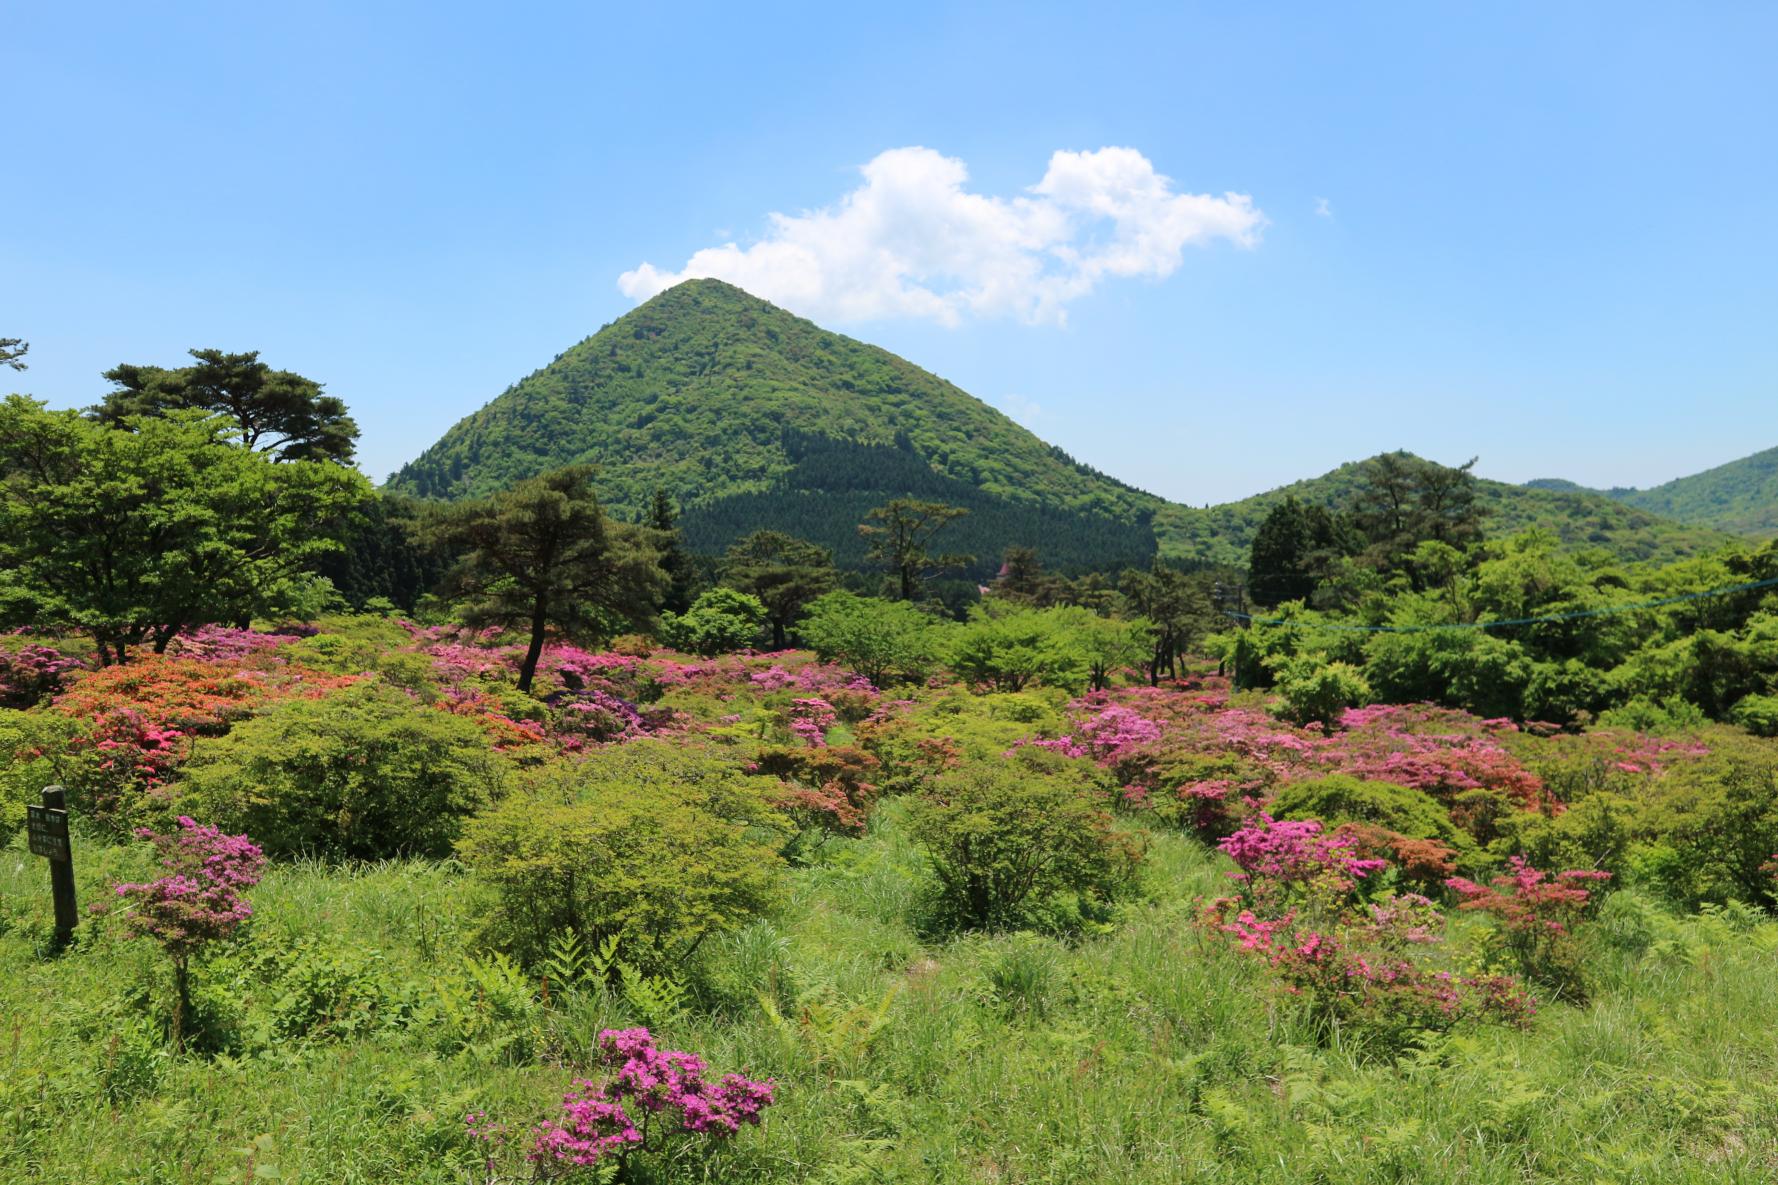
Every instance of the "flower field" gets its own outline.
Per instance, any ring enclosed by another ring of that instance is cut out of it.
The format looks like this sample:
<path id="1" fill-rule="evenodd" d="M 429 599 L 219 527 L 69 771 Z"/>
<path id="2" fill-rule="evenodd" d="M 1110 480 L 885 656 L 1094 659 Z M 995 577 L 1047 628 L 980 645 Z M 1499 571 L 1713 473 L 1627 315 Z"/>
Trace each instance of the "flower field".
<path id="1" fill-rule="evenodd" d="M 1778 1179 L 1778 744 L 1722 723 L 1667 731 L 1543 726 L 1423 704 L 1373 704 L 1299 727 L 1267 692 L 1237 691 L 1206 662 L 1156 686 L 1114 670 L 1101 691 L 968 678 L 943 661 L 870 679 L 807 650 L 691 656 L 631 636 L 595 652 L 551 639 L 520 692 L 521 638 L 367 614 L 260 632 L 207 626 L 124 665 L 102 666 L 72 638 L 9 637 L 0 670 L 0 1173 L 4 1181 L 1255 1182 L 1754 1182 Z M 45 862 L 25 851 L 23 807 L 51 782 L 68 789 L 82 922 L 65 948 L 55 941 Z"/>

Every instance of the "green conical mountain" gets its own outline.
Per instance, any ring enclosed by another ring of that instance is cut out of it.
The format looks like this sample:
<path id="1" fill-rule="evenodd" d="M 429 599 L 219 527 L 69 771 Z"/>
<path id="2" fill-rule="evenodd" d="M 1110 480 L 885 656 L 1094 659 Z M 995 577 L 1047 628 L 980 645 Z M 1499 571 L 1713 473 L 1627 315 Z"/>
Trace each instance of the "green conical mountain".
<path id="1" fill-rule="evenodd" d="M 463 421 L 390 480 L 392 489 L 434 499 L 482 495 L 549 468 L 579 462 L 598 466 L 600 494 L 616 514 L 633 517 L 660 486 L 684 508 L 682 524 L 693 549 L 712 554 L 751 530 L 772 527 L 830 546 L 841 563 L 855 567 L 864 557 L 856 526 L 869 508 L 906 494 L 963 506 L 972 513 L 947 530 L 943 548 L 978 555 L 977 575 L 990 571 L 1007 544 L 1034 545 L 1050 566 L 1065 571 L 1145 564 L 1156 551 L 1172 559 L 1243 566 L 1258 523 L 1287 494 L 1338 508 L 1359 481 L 1359 464 L 1209 510 L 1174 505 L 1082 465 L 985 403 L 885 350 L 833 333 L 720 281 L 698 279 L 664 292 L 582 341 Z M 1491 535 L 1542 525 L 1574 547 L 1601 547 L 1627 559 L 1667 559 L 1716 547 L 1730 538 L 1713 530 L 1682 526 L 1591 491 L 1538 489 L 1481 481 Z"/>
<path id="2" fill-rule="evenodd" d="M 885 350 L 833 333 L 720 281 L 698 280 L 677 285 L 600 330 L 450 429 L 441 440 L 391 479 L 391 488 L 428 498 L 483 495 L 536 472 L 573 462 L 596 465 L 601 496 L 619 516 L 639 512 L 658 485 L 685 507 L 684 528 L 695 549 L 717 550 L 748 530 L 774 526 L 834 547 L 842 563 L 863 558 L 856 526 L 865 511 L 893 496 L 912 495 L 966 506 L 972 514 L 947 531 L 944 548 L 978 554 L 989 567 L 1007 543 L 1038 545 L 1053 567 L 1076 568 L 1145 564 L 1155 549 L 1154 516 L 1168 504 L 1076 462 L 978 399 Z"/>

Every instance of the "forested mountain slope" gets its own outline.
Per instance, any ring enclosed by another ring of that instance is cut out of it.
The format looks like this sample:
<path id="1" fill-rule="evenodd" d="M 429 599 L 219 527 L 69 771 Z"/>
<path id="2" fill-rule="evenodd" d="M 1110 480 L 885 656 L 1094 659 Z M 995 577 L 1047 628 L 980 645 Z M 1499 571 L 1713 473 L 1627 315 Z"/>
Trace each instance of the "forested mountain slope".
<path id="1" fill-rule="evenodd" d="M 1156 552 L 1182 562 L 1244 564 L 1253 533 L 1268 511 L 1288 494 L 1335 507 L 1346 501 L 1360 480 L 1360 463 L 1234 503 L 1203 509 L 1169 503 L 1080 463 L 968 393 L 887 351 L 829 331 L 718 280 L 679 284 L 601 329 L 463 420 L 391 479 L 390 489 L 432 499 L 485 495 L 545 469 L 573 463 L 596 464 L 600 493 L 615 514 L 634 517 L 662 487 L 684 508 L 684 529 L 693 549 L 711 554 L 755 528 L 781 529 L 830 546 L 844 566 L 863 562 L 856 526 L 866 511 L 896 496 L 914 496 L 964 506 L 972 513 L 947 530 L 945 549 L 976 554 L 986 568 L 1009 543 L 1036 546 L 1056 570 L 1110 569 L 1145 562 Z M 1679 525 L 1594 492 L 1543 490 L 1482 481 L 1490 535 L 1542 525 L 1573 547 L 1602 547 L 1627 559 L 1664 559 L 1704 550 L 1727 540 L 1721 532 Z"/>
<path id="2" fill-rule="evenodd" d="M 600 330 L 450 429 L 441 440 L 391 478 L 391 488 L 424 497 L 455 498 L 489 493 L 536 472 L 573 462 L 597 465 L 601 495 L 619 516 L 640 512 L 658 485 L 688 509 L 687 530 L 697 547 L 714 550 L 756 526 L 780 526 L 842 551 L 854 550 L 859 511 L 905 493 L 969 506 L 973 515 L 945 538 L 947 549 L 999 551 L 1007 543 L 1041 544 L 1060 568 L 1145 563 L 1155 549 L 1151 519 L 1166 503 L 1076 462 L 978 399 L 887 351 L 832 333 L 720 281 L 700 280 L 676 286 Z"/>

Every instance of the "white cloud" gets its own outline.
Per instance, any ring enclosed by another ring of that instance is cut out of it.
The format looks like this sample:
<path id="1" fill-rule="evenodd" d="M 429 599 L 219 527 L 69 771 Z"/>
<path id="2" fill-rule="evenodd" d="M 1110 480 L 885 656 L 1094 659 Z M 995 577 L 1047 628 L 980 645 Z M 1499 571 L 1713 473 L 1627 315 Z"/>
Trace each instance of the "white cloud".
<path id="1" fill-rule="evenodd" d="M 1317 197 L 1315 200 L 1314 213 L 1318 216 L 1326 218 L 1333 218 L 1333 212 L 1329 200 L 1324 197 Z"/>
<path id="2" fill-rule="evenodd" d="M 1105 277 L 1166 277 L 1181 265 L 1185 247 L 1223 238 L 1245 248 L 1256 245 L 1267 220 L 1246 194 L 1180 194 L 1144 155 L 1130 147 L 1054 153 L 1041 181 L 1009 199 L 969 192 L 965 163 L 920 146 L 885 151 L 862 167 L 863 183 L 829 206 L 793 215 L 773 213 L 765 236 L 745 248 L 732 242 L 698 251 L 676 272 L 646 262 L 618 277 L 620 291 L 640 302 L 688 278 L 717 277 L 807 316 L 853 321 L 916 316 L 955 326 L 968 317 L 1014 316 L 1029 323 L 1063 323 L 1068 303 L 1091 292 Z"/>

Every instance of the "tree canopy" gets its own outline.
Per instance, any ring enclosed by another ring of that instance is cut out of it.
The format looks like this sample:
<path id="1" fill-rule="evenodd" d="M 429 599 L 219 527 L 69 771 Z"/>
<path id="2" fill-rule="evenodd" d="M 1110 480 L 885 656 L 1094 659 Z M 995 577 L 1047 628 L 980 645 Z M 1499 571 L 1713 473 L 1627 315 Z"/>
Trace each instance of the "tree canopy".
<path id="1" fill-rule="evenodd" d="M 445 582 L 449 595 L 460 603 L 470 623 L 528 627 L 531 639 L 519 672 L 519 688 L 529 691 L 550 625 L 570 637 L 595 638 L 609 635 L 617 621 L 647 627 L 666 584 L 654 531 L 613 521 L 605 515 L 591 486 L 591 467 L 572 466 L 529 479 L 493 497 L 442 507 L 425 529 L 428 538 L 464 552 Z"/>
<path id="2" fill-rule="evenodd" d="M 222 418 L 188 410 L 130 421 L 125 432 L 19 395 L 0 403 L 0 564 L 9 586 L 8 612 L 33 624 L 64 622 L 92 634 L 104 661 L 126 661 L 130 647 L 150 642 L 158 653 L 183 630 L 208 622 L 241 620 L 275 600 L 280 585 L 300 575 L 317 554 L 337 546 L 331 535 L 344 516 L 370 496 L 368 482 L 352 468 L 302 461 L 280 464 L 234 442 Z"/>
<path id="3" fill-rule="evenodd" d="M 111 425 L 124 425 L 134 417 L 160 416 L 174 410 L 195 409 L 224 415 L 233 423 L 247 449 L 270 453 L 279 460 L 325 460 L 350 463 L 359 429 L 341 399 L 324 394 L 322 384 L 288 370 L 274 370 L 259 360 L 259 352 L 227 353 L 214 349 L 189 350 L 196 364 L 176 369 L 122 363 L 103 374 L 115 386 L 91 412 L 94 418 Z"/>

